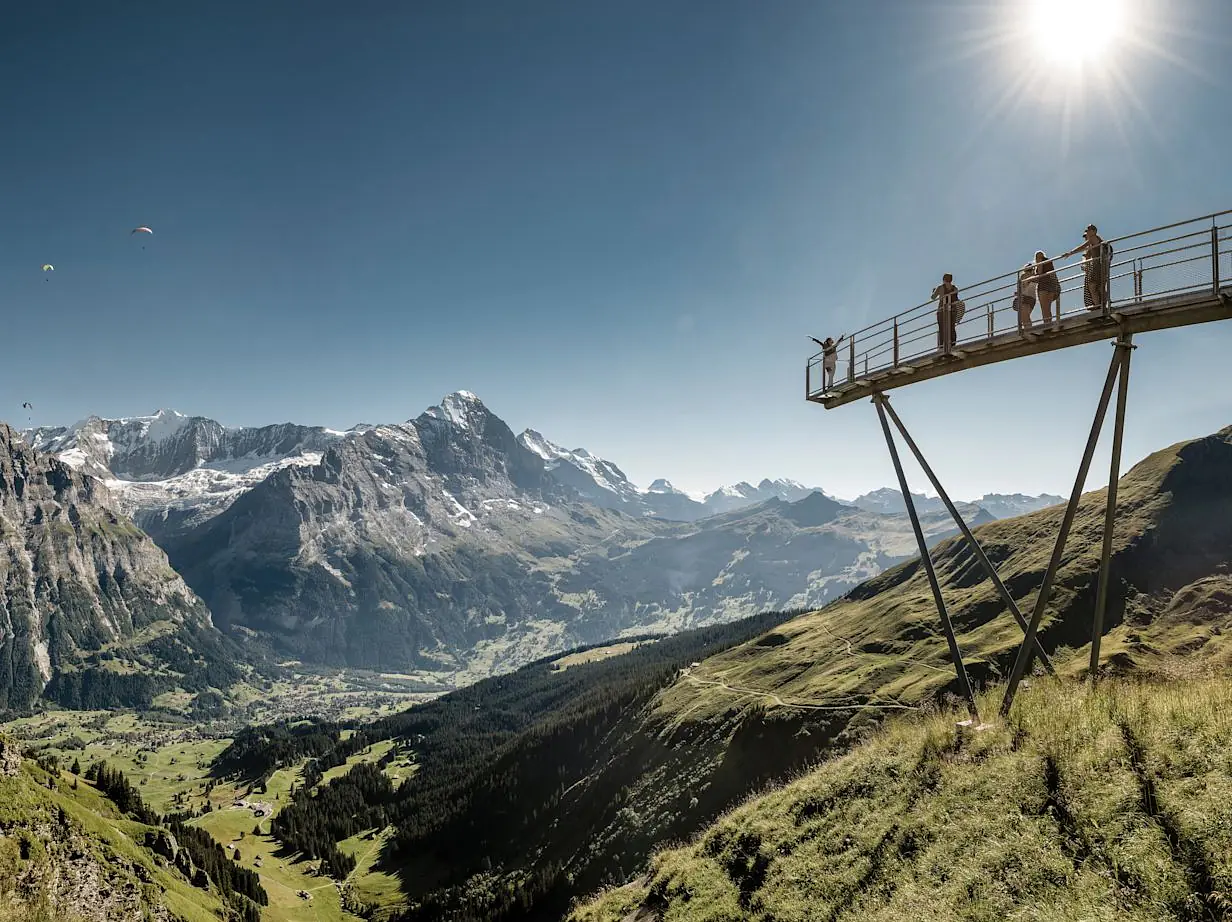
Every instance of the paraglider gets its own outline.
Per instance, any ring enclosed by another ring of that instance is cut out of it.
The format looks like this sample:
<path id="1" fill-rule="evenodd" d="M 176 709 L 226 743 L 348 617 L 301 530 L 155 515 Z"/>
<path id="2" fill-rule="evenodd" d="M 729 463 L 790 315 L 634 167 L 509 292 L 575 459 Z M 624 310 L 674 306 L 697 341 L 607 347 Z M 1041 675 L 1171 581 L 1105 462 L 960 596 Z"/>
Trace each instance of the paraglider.
<path id="1" fill-rule="evenodd" d="M 31 403 L 27 402 L 23 402 L 22 407 L 23 408 L 28 410 L 32 413 L 33 408 Z M 33 417 L 28 415 L 28 422 Z"/>
<path id="2" fill-rule="evenodd" d="M 54 271 L 54 267 L 50 264 L 45 264 L 41 267 L 44 273 L 49 273 Z M 45 275 L 45 281 L 49 281 L 50 279 L 49 275 Z"/>
<path id="3" fill-rule="evenodd" d="M 147 226 L 139 226 L 130 231 L 130 237 L 141 233 L 153 235 L 152 229 Z M 142 247 L 143 251 L 145 248 L 144 243 Z"/>

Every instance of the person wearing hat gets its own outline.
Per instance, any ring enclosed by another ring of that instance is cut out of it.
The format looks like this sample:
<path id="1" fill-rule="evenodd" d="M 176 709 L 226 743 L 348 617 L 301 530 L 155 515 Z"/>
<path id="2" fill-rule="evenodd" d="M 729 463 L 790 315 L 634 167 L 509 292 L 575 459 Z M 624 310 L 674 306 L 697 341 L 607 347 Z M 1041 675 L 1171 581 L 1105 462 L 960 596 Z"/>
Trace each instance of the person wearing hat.
<path id="1" fill-rule="evenodd" d="M 1084 252 L 1083 270 L 1085 275 L 1084 292 L 1084 305 L 1091 310 L 1103 310 L 1108 302 L 1107 289 L 1109 278 L 1109 266 L 1112 248 L 1100 237 L 1094 224 L 1089 224 L 1084 231 L 1084 241 L 1078 246 L 1062 255 L 1061 258 L 1067 258 L 1081 251 Z"/>

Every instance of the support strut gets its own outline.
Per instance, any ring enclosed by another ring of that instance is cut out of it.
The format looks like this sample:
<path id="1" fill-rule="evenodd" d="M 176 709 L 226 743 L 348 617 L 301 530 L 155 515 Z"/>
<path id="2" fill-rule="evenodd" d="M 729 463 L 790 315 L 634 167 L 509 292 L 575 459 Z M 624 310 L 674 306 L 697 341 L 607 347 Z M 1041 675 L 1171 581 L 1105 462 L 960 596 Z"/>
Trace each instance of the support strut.
<path id="1" fill-rule="evenodd" d="M 883 397 L 882 404 L 935 490 L 1005 604 L 1023 631 L 1027 631 L 1028 623 L 983 549 L 969 528 L 887 398 Z M 1035 641 L 1036 654 L 1045 665 L 1050 674 L 1055 674 L 1055 669 L 1037 637 Z"/>
<path id="2" fill-rule="evenodd" d="M 1093 622 L 1089 674 L 1093 680 L 1097 675 L 1099 666 L 1101 644 L 1110 579 L 1110 565 L 1117 501 L 1122 445 L 1132 351 L 1132 333 L 1125 333 L 1116 343 L 1121 360 L 1111 456 L 1110 477 L 1108 485 L 1103 539 L 1097 596 Z"/>
<path id="3" fill-rule="evenodd" d="M 1056 574 L 1061 562 L 1070 529 L 1074 519 L 1116 379 L 1126 350 L 1118 341 L 1110 366 L 1070 499 L 1067 505 L 1051 559 L 1038 594 L 1030 623 L 1013 665 L 1000 711 L 1003 717 L 1008 715 L 1019 684 L 1032 656 L 1039 624 L 1050 597 Z"/>
<path id="4" fill-rule="evenodd" d="M 919 548 L 921 562 L 926 574 L 943 627 L 962 693 L 967 703 L 973 725 L 977 726 L 981 724 L 973 691 L 964 667 L 961 654 L 919 520 L 886 415 L 886 398 L 879 391 L 873 397 L 892 461 L 894 465 L 907 510 Z"/>

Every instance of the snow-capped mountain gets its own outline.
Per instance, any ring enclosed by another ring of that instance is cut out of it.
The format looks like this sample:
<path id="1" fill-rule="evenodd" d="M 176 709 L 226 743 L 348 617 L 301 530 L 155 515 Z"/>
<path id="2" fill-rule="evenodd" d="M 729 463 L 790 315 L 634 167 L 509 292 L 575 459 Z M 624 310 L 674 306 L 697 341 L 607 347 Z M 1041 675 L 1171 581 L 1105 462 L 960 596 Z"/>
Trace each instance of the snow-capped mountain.
<path id="1" fill-rule="evenodd" d="M 800 500 L 815 492 L 825 494 L 820 489 L 807 487 L 795 481 L 784 479 L 777 480 L 763 479 L 756 487 L 743 481 L 734 485 L 723 487 L 706 496 L 703 502 L 711 514 L 731 511 L 774 498 L 792 502 Z"/>
<path id="2" fill-rule="evenodd" d="M 997 519 L 1012 518 L 1065 502 L 1066 498 L 1058 495 L 1044 494 L 1033 496 L 1017 493 L 1013 494 L 987 494 L 972 502 L 986 510 L 990 515 Z"/>
<path id="3" fill-rule="evenodd" d="M 1033 496 L 1017 494 L 986 494 L 980 498 L 968 501 L 971 505 L 982 508 L 995 519 L 1010 518 L 1036 511 L 1065 501 L 1064 497 L 1048 494 Z M 849 503 L 866 511 L 897 515 L 905 513 L 906 509 L 901 492 L 896 489 L 886 487 L 861 495 Z M 913 501 L 918 513 L 922 514 L 944 511 L 944 505 L 939 497 L 912 492 Z"/>
<path id="4" fill-rule="evenodd" d="M 289 424 L 238 429 L 172 411 L 114 420 L 92 417 L 72 427 L 29 430 L 25 440 L 103 481 L 165 550 L 172 564 L 225 628 L 256 631 L 282 652 L 308 661 L 374 667 L 467 670 L 472 677 L 509 668 L 572 645 L 650 629 L 674 630 L 781 606 L 818 605 L 915 550 L 911 530 L 892 510 L 893 490 L 870 493 L 868 512 L 792 481 L 767 479 L 693 496 L 660 478 L 641 490 L 613 463 L 580 448 L 567 450 L 533 429 L 516 435 L 472 393 L 459 390 L 403 424 L 356 426 L 346 431 Z M 953 523 L 922 508 L 930 539 L 954 533 Z M 973 524 L 989 515 L 972 506 L 963 512 Z M 1005 507 L 1031 498 L 1007 497 Z"/>
<path id="5" fill-rule="evenodd" d="M 904 514 L 906 509 L 901 490 L 885 487 L 860 495 L 849 503 L 866 511 L 887 514 Z M 944 505 L 939 498 L 913 492 L 911 494 L 916 509 L 919 514 L 944 510 Z"/>
<path id="6" fill-rule="evenodd" d="M 222 511 L 241 494 L 283 466 L 317 464 L 324 448 L 346 433 L 286 423 L 258 427 L 228 428 L 213 420 L 163 409 L 152 415 L 113 419 L 90 417 L 70 427 L 41 428 L 24 431 L 24 440 L 37 450 L 53 453 L 70 466 L 104 481 L 124 513 L 132 515 L 145 530 L 156 536 L 187 527 Z"/>
<path id="7" fill-rule="evenodd" d="M 573 488 L 585 499 L 602 507 L 625 509 L 643 504 L 643 494 L 614 463 L 595 456 L 583 448 L 568 450 L 552 442 L 535 430 L 527 429 L 517 437 L 521 444 L 544 460 L 545 470 L 556 480 Z"/>

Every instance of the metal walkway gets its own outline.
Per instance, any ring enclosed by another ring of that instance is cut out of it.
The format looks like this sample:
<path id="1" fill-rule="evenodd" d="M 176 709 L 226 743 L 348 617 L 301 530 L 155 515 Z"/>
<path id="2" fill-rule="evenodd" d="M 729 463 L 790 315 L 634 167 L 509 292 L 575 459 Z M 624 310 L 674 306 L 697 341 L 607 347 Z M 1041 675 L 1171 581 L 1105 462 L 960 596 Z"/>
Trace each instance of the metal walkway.
<path id="1" fill-rule="evenodd" d="M 1043 324 L 1037 303 L 1029 326 L 1021 326 L 1014 304 L 1018 288 L 1018 270 L 958 290 L 965 307 L 953 342 L 940 345 L 938 302 L 930 301 L 852 334 L 840 347 L 834 387 L 825 389 L 821 352 L 809 358 L 806 368 L 806 399 L 830 409 L 889 390 L 974 367 L 1131 334 L 1232 318 L 1232 209 L 1108 241 L 1113 247 L 1106 306 L 1093 310 L 1084 305 L 1084 276 L 1081 257 L 1068 263 L 1054 262 L 1061 287 L 1061 310 L 1050 325 Z"/>
<path id="2" fill-rule="evenodd" d="M 1134 334 L 1232 318 L 1232 222 L 1230 210 L 1107 241 L 1113 248 L 1106 280 L 1086 292 L 1082 261 L 1054 266 L 1061 289 L 1060 309 L 1046 325 L 1035 317 L 1020 317 L 1015 307 L 1021 284 L 1020 269 L 958 290 L 966 308 L 952 329 L 939 305 L 931 301 L 853 334 L 831 389 L 824 389 L 822 354 L 813 355 L 806 368 L 806 398 L 830 409 L 870 396 L 875 405 L 956 674 L 957 683 L 972 716 L 959 726 L 984 727 L 942 590 L 919 520 L 891 425 L 911 451 L 1024 636 L 1010 671 L 999 714 L 1008 716 L 1018 688 L 1035 658 L 1051 673 L 1055 670 L 1038 636 L 1109 406 L 1116 389 L 1112 447 L 1100 563 L 1092 621 L 1089 673 L 1093 679 L 1099 676 L 1101 640 L 1113 585 L 1110 567 Z M 1115 339 L 1115 346 L 1090 431 L 1046 571 L 1027 618 L 888 399 L 888 390 L 974 367 L 1106 339 Z"/>

